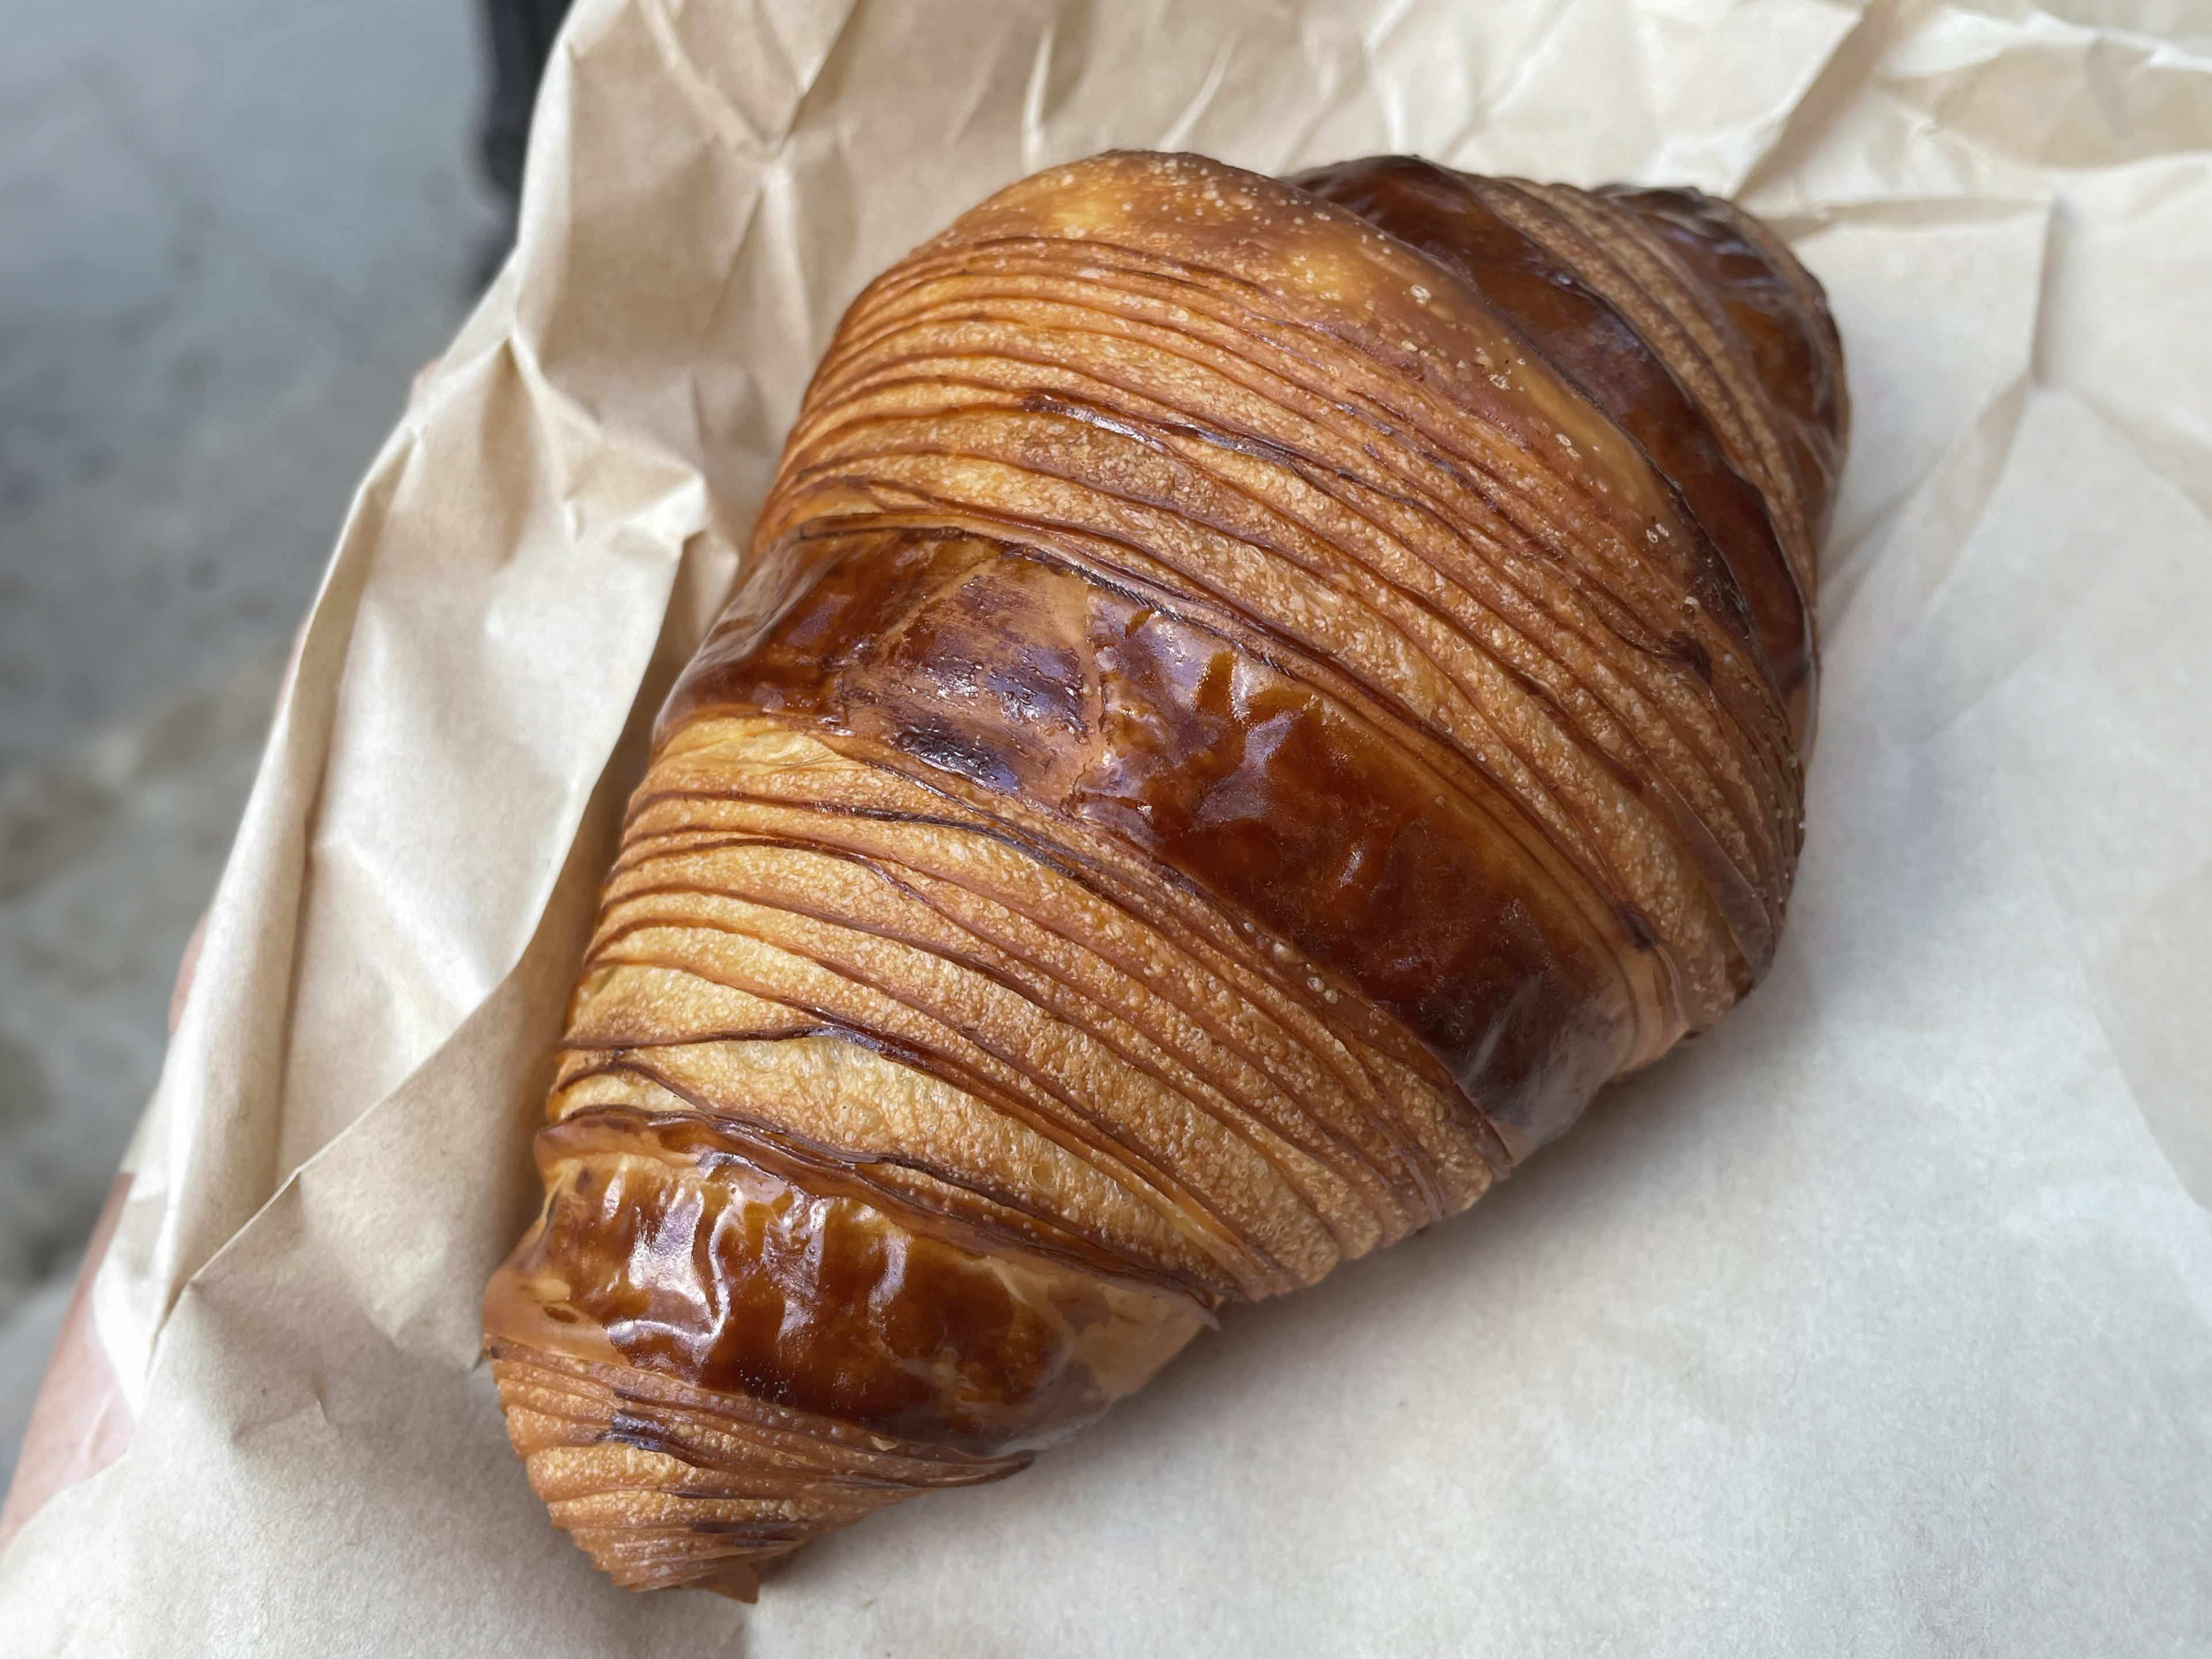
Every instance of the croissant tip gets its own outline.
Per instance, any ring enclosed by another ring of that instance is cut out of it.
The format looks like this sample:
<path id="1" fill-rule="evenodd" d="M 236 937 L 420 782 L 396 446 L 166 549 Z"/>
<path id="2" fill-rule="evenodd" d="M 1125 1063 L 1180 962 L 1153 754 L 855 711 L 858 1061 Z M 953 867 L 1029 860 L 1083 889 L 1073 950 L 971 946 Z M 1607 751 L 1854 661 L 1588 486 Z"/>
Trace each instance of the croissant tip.
<path id="1" fill-rule="evenodd" d="M 739 1561 L 730 1564 L 714 1574 L 693 1581 L 690 1587 L 708 1591 L 750 1606 L 757 1602 L 760 1588 L 760 1578 L 757 1568 L 749 1562 Z"/>

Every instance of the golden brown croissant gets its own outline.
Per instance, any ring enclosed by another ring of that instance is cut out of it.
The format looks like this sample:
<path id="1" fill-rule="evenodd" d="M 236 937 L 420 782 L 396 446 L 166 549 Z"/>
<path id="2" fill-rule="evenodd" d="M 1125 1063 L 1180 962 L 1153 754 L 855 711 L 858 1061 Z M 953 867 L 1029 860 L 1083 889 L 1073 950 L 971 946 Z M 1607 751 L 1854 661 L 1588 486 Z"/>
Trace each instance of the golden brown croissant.
<path id="1" fill-rule="evenodd" d="M 1794 872 L 1814 687 L 1814 557 L 1844 447 L 1841 349 L 1817 284 L 1740 210 L 1683 190 L 1575 189 L 1468 177 L 1404 158 L 1355 162 L 1281 183 L 1191 155 L 1114 155 L 1039 174 L 994 197 L 875 281 L 847 314 L 804 401 L 737 593 L 665 708 L 577 990 L 539 1150 L 546 1208 L 489 1291 L 486 1340 L 514 1443 L 555 1519 L 623 1585 L 750 1588 L 751 1564 L 920 1491 L 997 1480 L 1146 1381 L 1227 1301 L 1284 1292 L 1470 1203 L 1615 1079 L 1720 1018 L 1768 965 Z"/>

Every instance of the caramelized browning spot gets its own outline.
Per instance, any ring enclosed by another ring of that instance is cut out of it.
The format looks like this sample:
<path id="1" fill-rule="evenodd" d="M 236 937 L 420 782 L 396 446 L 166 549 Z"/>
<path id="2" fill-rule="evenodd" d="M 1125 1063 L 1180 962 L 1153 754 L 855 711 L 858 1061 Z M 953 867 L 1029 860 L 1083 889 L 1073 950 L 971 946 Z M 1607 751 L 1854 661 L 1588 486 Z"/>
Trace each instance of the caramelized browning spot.
<path id="1" fill-rule="evenodd" d="M 685 689 L 692 708 L 750 707 L 880 740 L 993 791 L 1018 795 L 1109 832 L 1175 871 L 1413 1028 L 1492 1116 L 1539 1139 L 1565 1122 L 1615 1065 L 1627 997 L 1615 964 L 1617 917 L 1593 928 L 1492 814 L 1510 811 L 1422 765 L 1341 704 L 1223 639 L 1005 544 L 904 532 L 844 538 L 844 555 L 769 628 L 749 654 Z"/>
<path id="2" fill-rule="evenodd" d="M 817 1197 L 763 1171 L 723 1159 L 707 1179 L 657 1159 L 605 1153 L 556 1165 L 541 1231 L 508 1269 L 530 1292 L 545 1291 L 545 1315 L 557 1322 L 596 1324 L 628 1362 L 721 1393 L 736 1394 L 905 1438 L 988 1454 L 1042 1443 L 1090 1419 L 1180 1347 L 1201 1322 L 1190 1304 L 1005 1253 L 982 1256 L 918 1233 L 878 1208 L 848 1197 Z M 616 1422 L 609 1435 L 663 1450 L 650 1431 Z"/>

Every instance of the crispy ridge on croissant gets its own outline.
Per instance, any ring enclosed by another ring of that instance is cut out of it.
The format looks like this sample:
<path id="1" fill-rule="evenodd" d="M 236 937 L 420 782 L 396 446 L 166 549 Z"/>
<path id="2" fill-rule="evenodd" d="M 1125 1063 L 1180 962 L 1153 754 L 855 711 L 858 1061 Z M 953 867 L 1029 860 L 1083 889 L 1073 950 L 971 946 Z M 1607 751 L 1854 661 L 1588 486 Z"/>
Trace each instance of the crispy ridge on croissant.
<path id="1" fill-rule="evenodd" d="M 1402 158 L 1354 162 L 1280 183 L 1197 157 L 1121 154 L 1046 172 L 1000 192 L 872 283 L 847 314 L 803 404 L 736 596 L 670 699 L 576 991 L 539 1151 L 546 1208 L 489 1290 L 486 1340 L 514 1443 L 551 1514 L 622 1584 L 750 1589 L 751 1564 L 921 1490 L 996 1480 L 1149 1379 L 1227 1300 L 1275 1295 L 1469 1204 L 1615 1079 L 1720 1018 L 1768 965 L 1796 862 L 1817 655 L 1810 594 L 1847 423 L 1839 346 L 1819 289 L 1776 239 L 1733 206 L 1683 191 L 1571 188 L 1474 178 Z"/>

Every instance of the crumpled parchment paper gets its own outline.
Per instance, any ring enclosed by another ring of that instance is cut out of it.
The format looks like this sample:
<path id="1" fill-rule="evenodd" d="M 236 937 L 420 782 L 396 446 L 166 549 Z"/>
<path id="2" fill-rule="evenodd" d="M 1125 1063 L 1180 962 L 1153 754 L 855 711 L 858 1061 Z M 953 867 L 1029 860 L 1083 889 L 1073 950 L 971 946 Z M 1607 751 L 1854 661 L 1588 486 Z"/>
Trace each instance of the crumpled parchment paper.
<path id="1" fill-rule="evenodd" d="M 556 52 L 534 143 L 520 250 L 370 471 L 343 532 L 215 909 L 196 989 L 134 1156 L 137 1183 L 97 1288 L 99 1328 L 141 1419 L 122 1460 L 46 1505 L 0 1561 L 0 1650 L 27 1655 L 1524 1653 L 2155 1655 L 2212 1649 L 2212 21 L 2163 0 L 585 0 Z M 537 1201 L 526 1145 L 615 819 L 659 696 L 715 611 L 805 380 L 842 307 L 873 271 L 993 187 L 1105 146 L 1192 148 L 1270 173 L 1381 150 L 1545 178 L 1694 182 L 1769 215 L 1828 286 L 1845 339 L 1857 421 L 1820 601 L 1827 667 L 1806 854 L 1790 931 L 1770 981 L 1717 1031 L 1602 1099 L 1578 1129 L 1474 1211 L 1281 1303 L 1242 1310 L 1107 1422 L 1006 1485 L 918 1501 L 802 1552 L 748 1609 L 696 1592 L 632 1597 L 598 1579 L 529 1495 L 477 1355 L 479 1289 Z"/>

